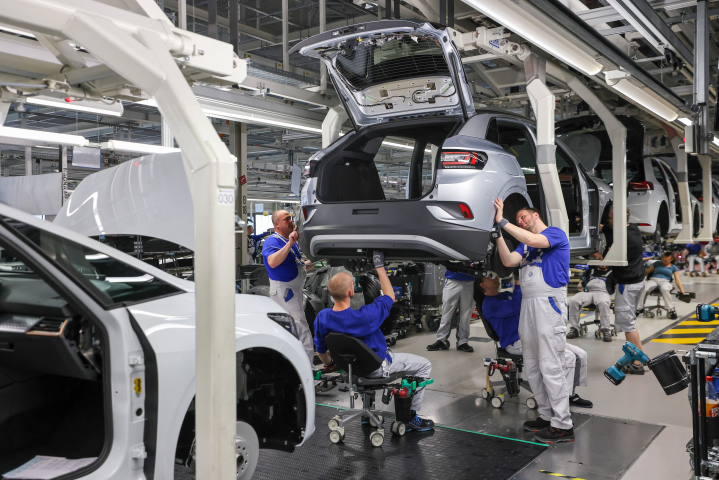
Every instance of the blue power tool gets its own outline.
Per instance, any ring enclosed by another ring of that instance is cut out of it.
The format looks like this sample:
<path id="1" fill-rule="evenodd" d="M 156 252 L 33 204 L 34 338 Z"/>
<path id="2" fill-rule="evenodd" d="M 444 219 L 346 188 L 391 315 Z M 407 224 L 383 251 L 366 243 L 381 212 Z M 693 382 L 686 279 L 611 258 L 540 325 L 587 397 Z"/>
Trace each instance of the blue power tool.
<path id="1" fill-rule="evenodd" d="M 709 322 L 717 319 L 717 315 L 719 315 L 719 308 L 712 305 L 706 304 L 698 304 L 696 310 L 696 315 L 697 321 L 704 322 Z"/>
<path id="2" fill-rule="evenodd" d="M 625 379 L 626 375 L 622 371 L 623 367 L 634 361 L 638 361 L 643 365 L 649 362 L 649 358 L 645 355 L 643 351 L 639 349 L 633 344 L 628 341 L 621 347 L 625 354 L 617 361 L 615 365 L 604 371 L 604 374 L 607 379 L 615 385 L 619 385 Z"/>

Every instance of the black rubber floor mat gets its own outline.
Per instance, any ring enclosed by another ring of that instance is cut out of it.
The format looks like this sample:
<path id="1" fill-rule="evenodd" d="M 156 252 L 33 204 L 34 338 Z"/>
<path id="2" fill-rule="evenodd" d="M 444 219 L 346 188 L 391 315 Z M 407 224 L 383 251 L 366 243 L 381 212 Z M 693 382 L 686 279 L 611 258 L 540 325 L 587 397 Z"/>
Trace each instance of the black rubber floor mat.
<path id="1" fill-rule="evenodd" d="M 438 427 L 432 432 L 411 432 L 402 437 L 393 437 L 389 431 L 390 421 L 385 420 L 385 440 L 382 447 L 373 447 L 369 440 L 369 434 L 373 429 L 368 426 L 361 426 L 359 419 L 346 426 L 344 443 L 336 445 L 332 444 L 328 437 L 327 421 L 342 411 L 330 407 L 316 406 L 316 431 L 306 444 L 289 453 L 272 450 L 262 450 L 253 480 L 343 480 L 352 479 L 391 480 L 404 479 L 499 480 L 509 478 L 548 448 L 536 444 L 458 430 Z"/>

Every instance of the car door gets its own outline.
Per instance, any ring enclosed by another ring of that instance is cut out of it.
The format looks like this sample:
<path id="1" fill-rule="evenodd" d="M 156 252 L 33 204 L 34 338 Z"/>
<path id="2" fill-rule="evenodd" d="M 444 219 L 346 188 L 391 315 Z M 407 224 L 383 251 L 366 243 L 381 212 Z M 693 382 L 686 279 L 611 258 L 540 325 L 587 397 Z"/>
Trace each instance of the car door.
<path id="1" fill-rule="evenodd" d="M 668 181 L 670 191 L 667 192 L 667 196 L 672 200 L 670 210 L 670 230 L 673 230 L 681 228 L 682 218 L 682 214 L 681 201 L 679 191 L 678 181 L 672 168 L 666 163 L 662 161 L 658 161 L 658 163 L 662 168 Z"/>
<path id="2" fill-rule="evenodd" d="M 330 79 L 352 122 L 355 129 L 387 121 L 392 118 L 440 113 L 444 115 L 459 116 L 465 119 L 474 114 L 474 105 L 470 88 L 463 69 L 457 49 L 444 28 L 436 28 L 429 23 L 406 20 L 381 20 L 343 27 L 313 36 L 296 44 L 289 52 L 318 59 L 326 65 Z"/>

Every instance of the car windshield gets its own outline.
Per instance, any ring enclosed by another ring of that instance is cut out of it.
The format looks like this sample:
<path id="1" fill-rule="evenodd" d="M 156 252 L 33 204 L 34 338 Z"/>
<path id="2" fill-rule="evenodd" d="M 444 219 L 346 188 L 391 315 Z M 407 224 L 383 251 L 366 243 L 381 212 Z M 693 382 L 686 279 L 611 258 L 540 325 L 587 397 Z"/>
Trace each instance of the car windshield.
<path id="1" fill-rule="evenodd" d="M 37 246 L 51 259 L 90 293 L 105 307 L 111 307 L 140 302 L 181 292 L 181 290 L 154 277 L 105 254 L 96 251 L 49 232 L 6 217 L 0 217 L 4 221 L 26 237 Z M 0 258 L 0 272 L 29 272 L 28 268 L 4 250 Z"/>
<path id="2" fill-rule="evenodd" d="M 414 77 L 421 77 L 435 75 L 449 75 L 448 67 L 444 57 L 442 48 L 434 37 L 427 37 L 408 35 L 393 35 L 374 38 L 363 41 L 353 41 L 354 45 L 348 45 L 336 56 L 336 66 L 338 71 L 355 90 L 360 90 L 376 84 Z"/>

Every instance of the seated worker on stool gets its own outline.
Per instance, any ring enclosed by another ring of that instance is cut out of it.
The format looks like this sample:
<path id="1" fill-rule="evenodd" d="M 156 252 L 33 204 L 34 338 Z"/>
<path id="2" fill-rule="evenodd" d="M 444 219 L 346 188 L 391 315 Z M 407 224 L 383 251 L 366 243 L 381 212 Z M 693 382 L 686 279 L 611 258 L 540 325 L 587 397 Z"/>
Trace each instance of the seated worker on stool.
<path id="1" fill-rule="evenodd" d="M 437 342 L 427 346 L 428 351 L 447 350 L 451 346 L 448 340 L 451 330 L 452 322 L 458 305 L 459 307 L 459 321 L 457 327 L 457 349 L 469 353 L 473 352 L 473 348 L 468 343 L 470 331 L 470 323 L 475 303 L 473 299 L 474 283 L 474 277 L 447 269 L 445 275 L 446 279 L 442 296 L 442 316 L 441 323 L 437 331 Z"/>
<path id="2" fill-rule="evenodd" d="M 673 253 L 669 252 L 664 252 L 661 261 L 654 262 L 653 265 L 646 270 L 646 275 L 652 274 L 651 278 L 645 282 L 644 288 L 641 293 L 638 305 L 639 307 L 637 314 L 643 313 L 645 300 L 648 293 L 655 288 L 659 287 L 662 296 L 665 302 L 665 305 L 668 310 L 668 319 L 676 319 L 677 315 L 671 300 L 670 293 L 672 289 L 671 280 L 673 276 L 681 293 L 685 293 L 679 275 L 679 268 L 672 264 L 673 257 Z"/>
<path id="3" fill-rule="evenodd" d="M 593 303 L 598 308 L 600 316 L 600 327 L 604 342 L 612 342 L 610 319 L 610 315 L 611 295 L 614 291 L 615 284 L 611 270 L 605 266 L 591 266 L 584 274 L 580 282 L 580 287 L 583 286 L 585 291 L 581 291 L 572 297 L 569 303 L 568 321 L 570 328 L 566 338 L 573 339 L 579 337 L 579 320 L 581 309 Z"/>
<path id="4" fill-rule="evenodd" d="M 715 237 L 714 239 L 705 246 L 706 257 L 705 259 L 707 263 L 707 270 L 711 269 L 712 265 L 712 261 L 716 263 L 715 273 L 719 273 L 719 237 Z"/>
<path id="5" fill-rule="evenodd" d="M 499 292 L 500 281 L 496 274 L 483 278 L 479 285 L 484 289 L 485 298 L 481 307 L 482 315 L 490 322 L 500 339 L 500 347 L 512 355 L 522 355 L 522 346 L 518 330 L 522 298 L 522 294 L 519 279 L 515 279 L 515 286 L 512 292 Z M 587 352 L 577 346 L 566 343 L 564 354 L 563 370 L 567 384 L 575 386 L 587 386 Z M 593 403 L 580 397 L 575 393 L 573 388 L 572 394 L 569 398 L 570 405 L 585 408 L 593 408 Z"/>
<path id="6" fill-rule="evenodd" d="M 429 360 L 420 356 L 404 353 L 395 353 L 387 348 L 385 338 L 379 327 L 388 316 L 395 298 L 393 289 L 384 267 L 384 256 L 382 251 L 375 251 L 373 257 L 375 267 L 383 295 L 376 298 L 372 304 L 363 306 L 356 310 L 350 308 L 351 298 L 355 296 L 353 279 L 349 274 L 342 272 L 335 275 L 329 280 L 328 289 L 335 302 L 334 306 L 320 311 L 316 316 L 314 330 L 315 334 L 314 343 L 318 356 L 328 368 L 333 362 L 324 340 L 325 336 L 333 332 L 346 334 L 360 339 L 383 359 L 382 366 L 367 377 L 374 378 L 388 376 L 396 371 L 429 379 L 432 365 Z M 422 389 L 413 397 L 411 419 L 408 430 L 421 431 L 433 430 L 434 421 L 420 418 L 416 412 L 420 410 L 424 393 Z"/>
<path id="7" fill-rule="evenodd" d="M 702 276 L 706 277 L 705 266 L 703 257 L 704 253 L 703 249 L 701 245 L 695 241 L 691 243 L 686 245 L 686 249 L 684 251 L 685 257 L 688 263 L 688 270 L 683 274 L 687 275 L 687 272 L 690 276 L 694 276 L 695 272 L 694 267 L 694 263 L 697 262 L 700 267 L 700 272 Z"/>

